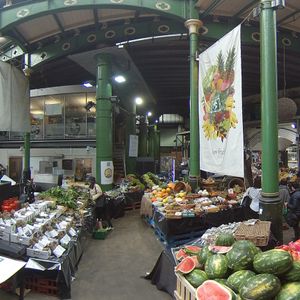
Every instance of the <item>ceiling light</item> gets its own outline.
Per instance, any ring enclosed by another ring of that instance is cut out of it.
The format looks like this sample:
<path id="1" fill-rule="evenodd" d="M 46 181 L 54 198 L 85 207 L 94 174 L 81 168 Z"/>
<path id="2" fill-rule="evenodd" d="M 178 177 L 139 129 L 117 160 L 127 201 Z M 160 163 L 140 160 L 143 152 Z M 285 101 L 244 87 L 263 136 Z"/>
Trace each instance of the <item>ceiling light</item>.
<path id="1" fill-rule="evenodd" d="M 126 82 L 126 80 L 124 76 L 120 75 L 116 76 L 115 75 L 114 79 L 117 83 L 121 83 Z"/>
<path id="2" fill-rule="evenodd" d="M 85 81 L 83 84 L 84 87 L 89 88 L 93 87 L 95 84 L 95 82 L 91 80 L 87 80 L 89 81 Z"/>
<path id="3" fill-rule="evenodd" d="M 155 123 L 158 123 L 158 120 L 155 120 Z"/>
<path id="4" fill-rule="evenodd" d="M 296 123 L 292 123 L 291 126 L 293 129 L 296 129 L 297 127 Z"/>
<path id="5" fill-rule="evenodd" d="M 147 112 L 147 116 L 150 117 L 152 116 L 152 112 L 148 111 L 150 112 Z"/>
<path id="6" fill-rule="evenodd" d="M 135 102 L 137 105 L 141 105 L 143 103 L 143 99 L 141 97 L 137 97 L 135 98 Z"/>

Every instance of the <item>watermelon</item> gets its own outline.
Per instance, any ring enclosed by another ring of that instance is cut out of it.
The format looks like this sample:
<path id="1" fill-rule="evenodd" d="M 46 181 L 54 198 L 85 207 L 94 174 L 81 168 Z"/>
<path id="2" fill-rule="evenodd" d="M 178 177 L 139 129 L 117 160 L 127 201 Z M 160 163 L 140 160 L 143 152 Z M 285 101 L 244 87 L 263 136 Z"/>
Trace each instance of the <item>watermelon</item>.
<path id="1" fill-rule="evenodd" d="M 213 280 L 225 286 L 229 287 L 227 283 L 227 279 L 221 278 L 216 278 Z"/>
<path id="2" fill-rule="evenodd" d="M 233 248 L 230 246 L 209 246 L 209 250 L 213 253 L 225 254 L 231 250 Z"/>
<path id="3" fill-rule="evenodd" d="M 282 274 L 281 279 L 285 281 L 291 282 L 300 281 L 300 261 L 293 261 L 291 269 L 286 273 Z"/>
<path id="4" fill-rule="evenodd" d="M 176 272 L 180 272 L 184 274 L 187 274 L 194 270 L 196 266 L 195 260 L 189 256 L 185 258 L 176 266 L 175 270 Z"/>
<path id="5" fill-rule="evenodd" d="M 176 258 L 178 262 L 180 260 L 183 259 L 188 256 L 184 250 L 185 249 L 180 249 L 180 250 L 176 252 Z"/>
<path id="6" fill-rule="evenodd" d="M 216 239 L 215 245 L 218 246 L 230 246 L 234 244 L 235 240 L 233 234 L 229 233 L 222 233 L 218 235 Z"/>
<path id="7" fill-rule="evenodd" d="M 202 270 L 198 269 L 194 269 L 193 271 L 186 275 L 185 276 L 188 281 L 192 286 L 196 288 L 200 286 L 204 281 L 208 280 L 208 277 L 206 273 Z"/>
<path id="8" fill-rule="evenodd" d="M 193 245 L 188 245 L 184 246 L 184 251 L 188 254 L 196 255 L 201 251 L 201 247 Z"/>
<path id="9" fill-rule="evenodd" d="M 255 273 L 249 270 L 239 270 L 229 276 L 227 280 L 227 283 L 230 288 L 236 292 L 238 292 L 240 288 L 240 287 L 245 280 L 256 275 Z"/>
<path id="10" fill-rule="evenodd" d="M 196 293 L 196 299 L 199 300 L 235 300 L 236 296 L 234 292 L 228 288 L 221 284 L 213 280 L 207 280 L 201 285 L 197 288 Z"/>
<path id="11" fill-rule="evenodd" d="M 204 246 L 201 250 L 197 256 L 198 258 L 199 263 L 202 265 L 204 265 L 208 257 L 212 255 L 212 254 L 209 249 L 209 246 Z"/>
<path id="12" fill-rule="evenodd" d="M 269 300 L 276 296 L 280 290 L 281 286 L 279 279 L 275 276 L 271 274 L 259 274 L 245 280 L 242 284 L 240 288 L 240 295 L 242 299 L 255 300 Z"/>
<path id="13" fill-rule="evenodd" d="M 255 256 L 253 263 L 254 270 L 258 273 L 268 273 L 276 275 L 279 275 L 284 273 L 288 271 L 292 266 L 293 259 L 289 252 L 279 249 L 273 249 L 265 252 L 259 253 Z"/>
<path id="14" fill-rule="evenodd" d="M 228 262 L 227 257 L 221 254 L 216 254 L 211 256 L 207 259 L 207 260 L 205 264 L 205 271 L 210 279 L 221 278 L 225 278 L 226 274 L 227 276 L 228 266 Z"/>
<path id="15" fill-rule="evenodd" d="M 275 299 L 276 300 L 299 300 L 300 298 L 300 282 L 291 282 L 283 285 L 280 291 L 277 295 Z"/>
<path id="16" fill-rule="evenodd" d="M 238 243 L 241 242 L 250 242 L 248 241 L 239 241 L 234 244 L 233 244 L 232 248 L 226 255 L 228 259 L 228 266 L 235 271 L 242 270 L 246 270 L 252 267 L 252 263 L 256 254 L 257 254 L 256 246 L 254 244 L 252 245 L 248 243 Z"/>

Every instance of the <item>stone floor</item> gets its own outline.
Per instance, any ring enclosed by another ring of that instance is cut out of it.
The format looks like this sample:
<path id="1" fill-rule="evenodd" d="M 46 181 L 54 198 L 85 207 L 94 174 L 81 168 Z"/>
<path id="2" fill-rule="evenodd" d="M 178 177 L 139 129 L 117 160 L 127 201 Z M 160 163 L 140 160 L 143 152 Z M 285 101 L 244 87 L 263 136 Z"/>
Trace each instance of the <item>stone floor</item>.
<path id="1" fill-rule="evenodd" d="M 83 257 L 80 263 L 76 278 L 72 284 L 72 300 L 116 300 L 120 299 L 125 300 L 151 300 L 155 299 L 164 300 L 171 300 L 170 296 L 164 292 L 157 290 L 155 286 L 145 279 L 140 277 L 152 269 L 163 248 L 161 244 L 156 238 L 152 230 L 140 217 L 137 211 L 129 211 L 124 218 L 114 220 L 114 229 L 108 236 L 106 240 L 88 240 Z M 57 298 L 31 292 L 24 298 L 27 300 L 53 300 Z M 0 291 L 0 300 L 18 300 L 17 296 Z M 293 231 L 290 229 L 283 231 L 284 235 L 284 243 L 291 241 L 293 237 Z"/>

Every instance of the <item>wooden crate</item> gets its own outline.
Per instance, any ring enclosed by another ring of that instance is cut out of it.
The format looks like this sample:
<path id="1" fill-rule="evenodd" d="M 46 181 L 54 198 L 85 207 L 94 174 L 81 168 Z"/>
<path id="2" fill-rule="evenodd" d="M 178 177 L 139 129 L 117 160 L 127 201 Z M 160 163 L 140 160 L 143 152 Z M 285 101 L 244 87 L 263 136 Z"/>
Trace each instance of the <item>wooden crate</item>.
<path id="1" fill-rule="evenodd" d="M 177 280 L 177 284 L 176 289 L 174 292 L 174 296 L 176 300 L 196 300 L 196 289 L 181 275 L 176 273 Z"/>
<path id="2" fill-rule="evenodd" d="M 236 240 L 249 240 L 253 242 L 256 246 L 265 246 L 268 244 L 270 233 L 271 222 L 267 221 L 257 221 L 254 225 L 250 225 L 240 224 L 236 231 L 235 230 L 234 236 Z"/>

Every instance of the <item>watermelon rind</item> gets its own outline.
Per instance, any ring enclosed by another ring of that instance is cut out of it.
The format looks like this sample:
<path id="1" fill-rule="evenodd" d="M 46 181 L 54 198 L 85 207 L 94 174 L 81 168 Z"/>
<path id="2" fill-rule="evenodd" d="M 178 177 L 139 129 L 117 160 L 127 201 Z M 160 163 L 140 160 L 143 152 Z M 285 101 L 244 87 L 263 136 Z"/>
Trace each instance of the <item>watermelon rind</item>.
<path id="1" fill-rule="evenodd" d="M 235 271 L 242 270 L 246 270 L 251 268 L 252 266 L 253 261 L 256 254 L 256 248 L 251 247 L 247 246 L 239 248 L 234 246 L 235 245 L 234 243 L 233 247 L 226 255 L 228 259 L 228 267 Z"/>
<path id="2" fill-rule="evenodd" d="M 217 237 L 215 243 L 216 246 L 230 246 L 234 244 L 235 240 L 233 234 L 229 233 L 220 233 Z"/>
<path id="3" fill-rule="evenodd" d="M 280 290 L 281 286 L 280 280 L 274 275 L 270 274 L 259 274 L 245 280 L 242 284 L 240 288 L 240 295 L 242 299 L 257 300 L 271 300 L 277 295 Z"/>
<path id="4" fill-rule="evenodd" d="M 276 275 L 278 275 L 282 274 L 286 272 L 292 267 L 293 259 L 289 252 L 283 250 L 277 249 L 273 249 L 265 252 L 259 253 L 254 257 L 253 266 L 256 272 L 259 273 L 268 273 Z"/>
<path id="5" fill-rule="evenodd" d="M 256 275 L 253 271 L 247 270 L 239 270 L 230 275 L 227 280 L 227 285 L 236 292 L 239 292 L 239 290 L 243 282 L 249 278 L 254 276 Z"/>
<path id="6" fill-rule="evenodd" d="M 300 281 L 300 261 L 293 261 L 292 266 L 287 272 L 281 275 L 281 278 L 283 281 L 292 282 Z"/>
<path id="7" fill-rule="evenodd" d="M 175 272 L 181 272 L 183 274 L 187 274 L 191 272 L 195 269 L 196 266 L 195 259 L 192 259 L 194 258 L 187 256 L 189 257 L 184 258 L 175 268 Z"/>
<path id="8" fill-rule="evenodd" d="M 205 271 L 210 279 L 221 278 L 225 278 L 227 274 L 228 270 L 228 261 L 226 256 L 221 254 L 214 254 L 208 258 L 205 264 Z"/>
<path id="9" fill-rule="evenodd" d="M 284 284 L 279 292 L 276 297 L 275 300 L 299 300 L 300 298 L 300 282 L 292 282 Z"/>
<path id="10" fill-rule="evenodd" d="M 185 276 L 185 277 L 192 286 L 196 288 L 200 286 L 204 281 L 208 280 L 208 277 L 206 273 L 202 270 L 198 269 L 194 269 L 193 271 L 186 275 Z"/>
<path id="11" fill-rule="evenodd" d="M 214 291 L 218 292 L 219 289 L 227 295 L 227 299 L 225 300 L 236 300 L 236 296 L 234 292 L 229 288 L 221 284 L 214 280 L 207 280 L 201 285 L 197 288 L 196 293 L 196 299 L 199 300 L 207 299 L 209 296 L 211 297 L 215 296 Z M 206 295 L 203 290 L 204 290 L 206 285 L 209 285 L 209 295 Z M 213 298 L 211 299 L 215 299 L 217 298 Z"/>
<path id="12" fill-rule="evenodd" d="M 200 264 L 200 265 L 204 266 L 208 257 L 210 257 L 212 254 L 209 249 L 209 246 L 205 245 L 207 246 L 204 246 L 198 254 L 197 257 Z"/>

